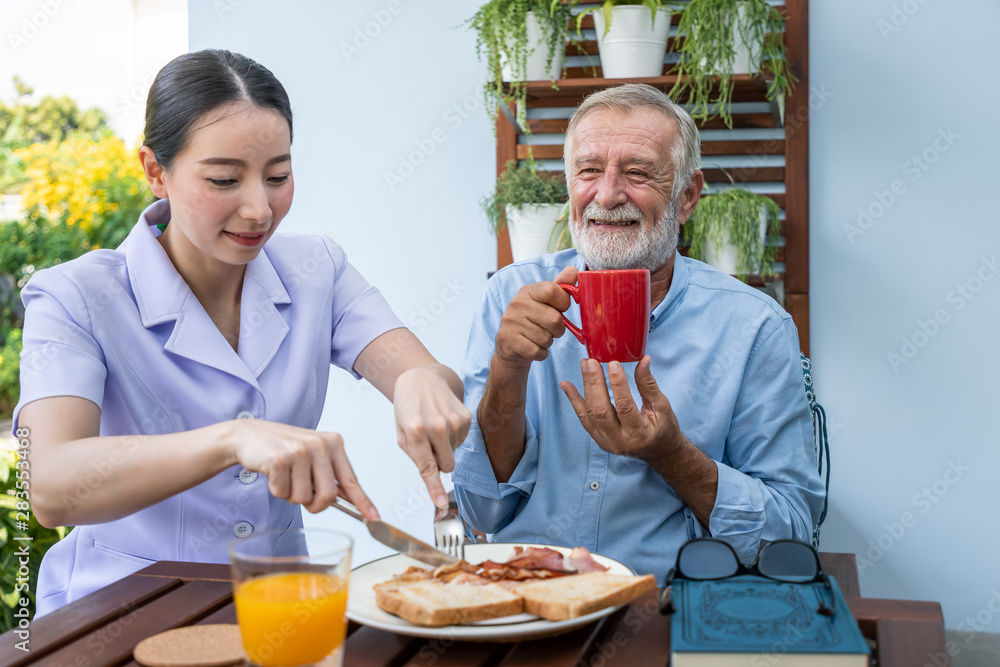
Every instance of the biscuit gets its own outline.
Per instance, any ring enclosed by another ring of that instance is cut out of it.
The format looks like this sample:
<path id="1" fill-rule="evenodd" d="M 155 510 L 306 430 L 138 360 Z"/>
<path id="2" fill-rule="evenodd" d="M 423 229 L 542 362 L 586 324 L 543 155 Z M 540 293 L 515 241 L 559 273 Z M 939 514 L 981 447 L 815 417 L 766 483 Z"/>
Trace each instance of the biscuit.
<path id="1" fill-rule="evenodd" d="M 238 626 L 234 624 L 209 624 L 175 628 L 144 639 L 135 647 L 133 656 L 136 661 L 148 667 L 219 667 L 240 664 L 246 659 Z"/>

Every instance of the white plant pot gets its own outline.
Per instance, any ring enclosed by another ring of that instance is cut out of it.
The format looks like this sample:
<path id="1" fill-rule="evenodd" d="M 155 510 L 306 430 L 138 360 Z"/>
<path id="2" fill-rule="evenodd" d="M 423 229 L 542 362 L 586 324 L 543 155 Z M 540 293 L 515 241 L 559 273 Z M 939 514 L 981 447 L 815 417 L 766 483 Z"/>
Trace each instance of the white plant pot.
<path id="1" fill-rule="evenodd" d="M 516 262 L 548 252 L 548 245 L 562 208 L 562 204 L 528 204 L 516 207 L 508 205 L 505 209 L 508 233 L 511 247 L 513 261 Z"/>
<path id="2" fill-rule="evenodd" d="M 710 241 L 706 241 L 705 248 L 705 262 L 723 272 L 733 275 L 738 275 L 738 260 L 736 247 L 728 243 L 718 249 Z M 761 206 L 760 227 L 761 249 L 766 241 L 768 218 L 766 207 Z M 756 262 L 750 266 L 749 274 L 759 274 L 761 269 L 761 261 L 759 257 Z"/>
<path id="3" fill-rule="evenodd" d="M 740 33 L 739 26 L 744 22 L 745 12 L 745 7 L 741 6 L 738 9 L 738 15 L 736 20 L 733 24 L 733 33 L 732 42 L 734 49 L 734 56 L 732 74 L 754 74 L 758 73 L 759 68 L 751 66 L 751 52 L 750 48 L 743 39 Z M 756 60 L 759 64 L 760 58 L 760 54 L 756 53 Z M 759 52 L 760 47 L 758 44 L 756 48 Z"/>
<path id="4" fill-rule="evenodd" d="M 603 12 L 599 9 L 593 13 L 602 70 L 604 78 L 636 78 L 661 76 L 663 72 L 666 48 L 670 25 L 670 12 L 664 8 L 657 11 L 655 21 L 651 21 L 651 11 L 645 6 L 614 6 L 612 10 L 612 21 L 610 29 L 605 36 L 605 24 Z"/>
<path id="5" fill-rule="evenodd" d="M 527 52 L 524 72 L 520 72 L 502 57 L 501 72 L 503 81 L 523 81 L 556 80 L 561 77 L 565 54 L 565 45 L 555 50 L 550 67 L 546 70 L 546 63 L 548 56 L 548 36 L 542 29 L 533 12 L 527 12 L 526 19 L 526 46 Z"/>

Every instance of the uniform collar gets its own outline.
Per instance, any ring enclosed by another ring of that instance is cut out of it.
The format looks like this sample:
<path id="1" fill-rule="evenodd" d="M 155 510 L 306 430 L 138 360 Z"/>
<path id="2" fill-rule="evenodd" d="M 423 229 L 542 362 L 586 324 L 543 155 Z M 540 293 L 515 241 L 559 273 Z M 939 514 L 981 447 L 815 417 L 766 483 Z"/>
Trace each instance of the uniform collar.
<path id="1" fill-rule="evenodd" d="M 165 350 L 229 373 L 256 385 L 255 381 L 277 351 L 289 327 L 275 305 L 291 303 L 291 299 L 264 250 L 246 266 L 242 293 L 239 355 L 230 346 L 172 263 L 156 238 L 159 233 L 155 225 L 170 221 L 169 200 L 160 200 L 147 207 L 119 250 L 124 250 L 130 281 L 143 326 L 149 328 L 171 321 L 176 322 L 171 335 L 164 346 Z"/>

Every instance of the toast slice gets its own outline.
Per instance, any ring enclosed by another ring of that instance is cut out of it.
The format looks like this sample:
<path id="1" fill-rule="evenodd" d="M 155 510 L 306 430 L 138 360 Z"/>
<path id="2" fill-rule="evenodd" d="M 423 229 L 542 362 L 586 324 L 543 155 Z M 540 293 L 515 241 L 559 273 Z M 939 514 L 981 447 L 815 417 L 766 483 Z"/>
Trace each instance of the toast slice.
<path id="1" fill-rule="evenodd" d="M 533 582 L 523 582 L 516 589 L 516 593 L 523 598 L 525 611 L 552 621 L 560 621 L 585 615 L 607 607 L 622 604 L 657 588 L 655 577 L 651 574 L 640 576 L 610 574 L 606 572 L 592 572 Z"/>
<path id="2" fill-rule="evenodd" d="M 521 597 L 494 584 L 478 585 L 441 583 L 437 581 L 401 582 L 396 587 L 384 586 L 375 588 L 376 602 L 380 608 L 416 625 L 434 627 L 464 624 L 521 613 L 524 609 Z"/>

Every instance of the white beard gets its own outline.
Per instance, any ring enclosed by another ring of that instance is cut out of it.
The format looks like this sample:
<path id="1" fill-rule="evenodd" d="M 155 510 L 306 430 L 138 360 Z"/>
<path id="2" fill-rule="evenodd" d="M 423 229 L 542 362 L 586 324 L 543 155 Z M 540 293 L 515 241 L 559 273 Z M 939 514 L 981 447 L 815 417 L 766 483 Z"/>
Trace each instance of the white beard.
<path id="1" fill-rule="evenodd" d="M 679 206 L 677 201 L 670 201 L 662 216 L 653 224 L 649 224 L 639 207 L 631 201 L 608 210 L 595 201 L 591 201 L 583 211 L 583 220 L 570 220 L 570 231 L 574 246 L 590 270 L 646 269 L 653 271 L 662 267 L 676 250 L 679 238 Z M 589 224 L 590 219 L 611 222 L 635 220 L 637 224 L 624 229 L 605 232 Z"/>

